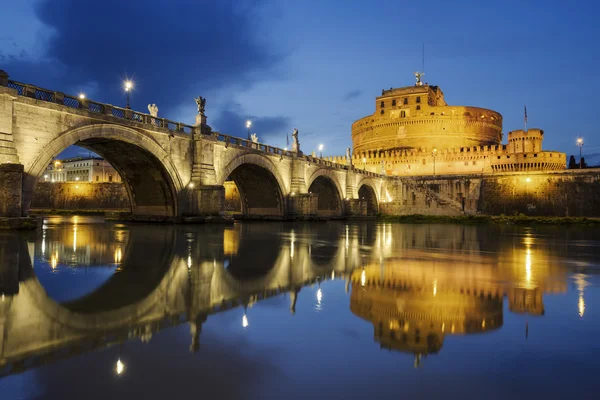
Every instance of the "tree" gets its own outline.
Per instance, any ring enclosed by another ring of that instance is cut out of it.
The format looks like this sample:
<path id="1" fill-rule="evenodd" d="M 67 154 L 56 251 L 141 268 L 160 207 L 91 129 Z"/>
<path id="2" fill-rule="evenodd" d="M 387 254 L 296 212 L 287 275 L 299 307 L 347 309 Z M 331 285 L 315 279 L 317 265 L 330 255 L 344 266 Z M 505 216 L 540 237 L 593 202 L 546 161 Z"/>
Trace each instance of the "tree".
<path id="1" fill-rule="evenodd" d="M 580 160 L 582 170 L 583 168 L 587 168 L 587 164 L 585 162 L 585 157 L 582 157 Z"/>
<path id="2" fill-rule="evenodd" d="M 578 168 L 578 165 L 575 159 L 575 156 L 573 155 L 571 155 L 569 159 L 568 169 L 573 169 Z"/>

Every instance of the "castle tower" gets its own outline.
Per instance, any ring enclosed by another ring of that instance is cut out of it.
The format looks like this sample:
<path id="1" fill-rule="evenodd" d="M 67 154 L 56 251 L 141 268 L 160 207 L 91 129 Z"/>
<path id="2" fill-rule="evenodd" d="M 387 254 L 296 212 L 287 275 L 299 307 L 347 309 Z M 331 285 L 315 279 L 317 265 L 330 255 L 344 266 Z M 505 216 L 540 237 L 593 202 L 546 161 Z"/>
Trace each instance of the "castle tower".
<path id="1" fill-rule="evenodd" d="M 537 153 L 542 152 L 542 144 L 544 131 L 540 129 L 530 129 L 528 130 L 516 130 L 508 133 L 509 153 Z"/>

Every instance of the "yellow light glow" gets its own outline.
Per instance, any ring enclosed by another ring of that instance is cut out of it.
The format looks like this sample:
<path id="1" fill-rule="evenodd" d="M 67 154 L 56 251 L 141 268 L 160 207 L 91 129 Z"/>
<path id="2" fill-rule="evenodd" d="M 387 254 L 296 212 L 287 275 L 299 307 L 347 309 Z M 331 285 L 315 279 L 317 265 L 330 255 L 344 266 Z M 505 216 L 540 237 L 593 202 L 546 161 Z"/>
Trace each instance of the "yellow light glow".
<path id="1" fill-rule="evenodd" d="M 481 326 L 484 330 L 485 329 L 486 323 L 485 319 L 483 319 L 482 322 Z"/>
<path id="2" fill-rule="evenodd" d="M 79 96 L 80 99 L 85 99 L 85 97 L 86 97 L 84 93 L 80 93 Z"/>
<path id="3" fill-rule="evenodd" d="M 366 280 L 366 273 L 364 269 L 361 273 L 361 286 L 365 286 Z"/>
<path id="4" fill-rule="evenodd" d="M 74 226 L 73 231 L 73 252 L 76 252 L 77 246 L 77 226 Z"/>
<path id="5" fill-rule="evenodd" d="M 526 277 L 527 283 L 530 283 L 532 274 L 531 271 L 531 249 L 526 249 L 526 258 L 525 263 L 526 273 Z"/>
<path id="6" fill-rule="evenodd" d="M 456 325 L 452 324 L 451 329 L 451 333 L 454 333 L 455 331 L 455 326 Z"/>
<path id="7" fill-rule="evenodd" d="M 56 253 L 51 257 L 51 266 L 53 270 L 56 269 L 58 262 L 58 252 L 54 252 Z"/>
<path id="8" fill-rule="evenodd" d="M 583 138 L 579 137 L 577 140 L 577 144 L 579 145 L 583 144 Z"/>
<path id="9" fill-rule="evenodd" d="M 319 151 L 322 151 L 324 146 L 323 144 L 319 144 L 319 148 L 318 146 Z"/>
<path id="10" fill-rule="evenodd" d="M 250 120 L 247 120 L 246 123 L 246 127 L 249 128 L 251 127 L 252 123 Z"/>
<path id="11" fill-rule="evenodd" d="M 249 326 L 249 324 L 248 319 L 246 314 L 244 314 L 242 318 L 242 324 L 243 328 L 245 328 Z"/>
<path id="12" fill-rule="evenodd" d="M 292 229 L 291 236 L 290 253 L 290 258 L 293 259 L 294 255 L 295 244 L 295 240 L 296 240 L 294 231 Z"/>
<path id="13" fill-rule="evenodd" d="M 527 177 L 529 178 L 526 178 L 526 182 L 529 183 L 531 182 L 531 178 Z"/>
<path id="14" fill-rule="evenodd" d="M 194 183 L 190 182 L 188 185 L 189 188 L 194 188 L 195 184 L 194 186 Z"/>
<path id="15" fill-rule="evenodd" d="M 442 323 L 441 329 L 442 333 L 445 331 L 445 323 Z"/>
<path id="16" fill-rule="evenodd" d="M 331 280 L 335 279 L 335 271 L 332 271 L 331 279 L 333 279 Z"/>
<path id="17" fill-rule="evenodd" d="M 133 87 L 133 82 L 129 80 L 128 80 L 124 82 L 124 86 L 126 91 L 130 91 Z"/>
<path id="18" fill-rule="evenodd" d="M 579 316 L 582 317 L 584 316 L 585 310 L 585 302 L 582 291 L 581 293 L 580 291 L 578 303 Z"/>
<path id="19" fill-rule="evenodd" d="M 433 296 L 435 297 L 437 293 L 437 280 L 434 280 L 433 285 Z"/>
<path id="20" fill-rule="evenodd" d="M 118 247 L 115 251 L 114 256 L 115 264 L 119 264 L 121 262 L 122 258 L 122 252 L 120 247 Z"/>
<path id="21" fill-rule="evenodd" d="M 191 269 L 192 261 L 191 256 L 188 256 L 187 259 L 187 265 L 188 269 Z"/>
<path id="22" fill-rule="evenodd" d="M 123 362 L 122 362 L 119 357 L 118 361 L 117 359 L 116 367 L 116 371 L 117 375 L 121 375 L 124 371 L 125 367 Z"/>

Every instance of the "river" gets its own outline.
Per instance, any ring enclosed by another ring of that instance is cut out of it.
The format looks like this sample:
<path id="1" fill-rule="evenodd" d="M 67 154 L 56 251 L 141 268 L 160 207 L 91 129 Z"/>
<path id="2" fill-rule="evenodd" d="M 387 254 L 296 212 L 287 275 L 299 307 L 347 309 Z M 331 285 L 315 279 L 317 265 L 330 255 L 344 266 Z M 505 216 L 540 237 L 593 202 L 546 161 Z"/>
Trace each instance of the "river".
<path id="1" fill-rule="evenodd" d="M 28 233 L 0 232 L 0 399 L 171 399 L 188 397 L 224 399 L 291 399 L 442 398 L 597 398 L 600 345 L 600 229 L 589 227 L 521 227 L 509 225 L 379 224 L 371 222 L 285 223 L 237 223 L 233 226 L 207 225 L 166 225 L 109 223 L 95 216 L 44 217 L 40 230 Z"/>

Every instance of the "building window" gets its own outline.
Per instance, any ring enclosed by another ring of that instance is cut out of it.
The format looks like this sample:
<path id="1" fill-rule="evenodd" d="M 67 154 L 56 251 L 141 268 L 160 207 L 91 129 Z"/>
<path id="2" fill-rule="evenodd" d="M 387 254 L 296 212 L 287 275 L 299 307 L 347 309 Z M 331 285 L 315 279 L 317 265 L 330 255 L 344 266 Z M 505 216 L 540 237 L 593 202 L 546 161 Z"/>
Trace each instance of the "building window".
<path id="1" fill-rule="evenodd" d="M 384 114 L 384 109 L 381 109 L 381 110 L 380 114 Z"/>
<path id="2" fill-rule="evenodd" d="M 416 98 L 416 103 L 420 103 L 421 101 L 420 100 L 420 96 L 419 96 L 417 97 Z"/>
<path id="3" fill-rule="evenodd" d="M 405 105 L 409 104 L 408 103 L 408 98 L 404 98 L 403 103 Z"/>
<path id="4" fill-rule="evenodd" d="M 420 110 L 421 109 L 419 104 L 418 106 L 417 104 L 416 109 L 416 110 Z"/>
<path id="5" fill-rule="evenodd" d="M 392 100 L 392 106 L 396 106 L 396 100 L 394 100 L 396 99 Z"/>
<path id="6" fill-rule="evenodd" d="M 96 182 L 99 182 L 99 177 L 97 174 L 96 178 Z"/>
<path id="7" fill-rule="evenodd" d="M 108 179 L 109 182 L 112 182 L 113 181 L 113 177 L 112 174 L 109 174 Z"/>
<path id="8" fill-rule="evenodd" d="M 405 111 L 401 111 L 400 117 L 401 116 L 403 118 L 407 117 L 406 116 L 406 112 Z"/>
<path id="9" fill-rule="evenodd" d="M 385 105 L 384 101 L 381 101 L 380 103 L 380 107 L 383 107 L 381 108 L 385 107 Z"/>

